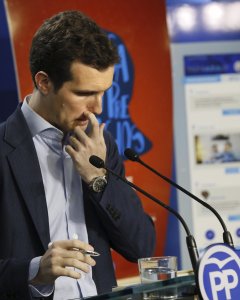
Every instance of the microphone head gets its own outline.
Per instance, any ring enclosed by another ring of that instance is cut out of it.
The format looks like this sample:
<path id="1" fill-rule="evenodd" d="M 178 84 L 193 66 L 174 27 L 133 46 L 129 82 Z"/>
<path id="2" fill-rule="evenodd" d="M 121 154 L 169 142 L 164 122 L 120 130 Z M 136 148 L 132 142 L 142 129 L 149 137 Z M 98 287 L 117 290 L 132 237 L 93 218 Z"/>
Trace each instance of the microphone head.
<path id="1" fill-rule="evenodd" d="M 104 168 L 105 166 L 104 161 L 99 157 L 95 155 L 91 155 L 93 156 L 90 156 L 89 161 L 91 164 L 97 168 Z"/>
<path id="2" fill-rule="evenodd" d="M 130 148 L 126 148 L 128 149 L 125 149 L 124 154 L 129 160 L 134 161 L 139 161 L 139 156 L 135 151 Z"/>

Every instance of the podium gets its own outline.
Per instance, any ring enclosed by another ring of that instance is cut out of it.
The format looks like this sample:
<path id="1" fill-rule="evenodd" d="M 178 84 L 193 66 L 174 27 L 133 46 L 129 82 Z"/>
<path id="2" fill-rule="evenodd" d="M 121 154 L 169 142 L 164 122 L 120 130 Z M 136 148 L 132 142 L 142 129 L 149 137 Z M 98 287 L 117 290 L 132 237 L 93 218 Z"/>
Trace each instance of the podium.
<path id="1" fill-rule="evenodd" d="M 92 297 L 84 298 L 90 300 L 104 300 L 108 299 L 121 300 L 153 300 L 162 299 L 160 295 L 167 294 L 175 294 L 175 297 L 169 299 L 189 300 L 193 300 L 198 299 L 197 297 L 195 279 L 193 275 L 189 275 L 187 276 L 183 276 L 174 278 L 167 280 L 141 284 L 137 284 L 117 289 L 112 292 Z"/>

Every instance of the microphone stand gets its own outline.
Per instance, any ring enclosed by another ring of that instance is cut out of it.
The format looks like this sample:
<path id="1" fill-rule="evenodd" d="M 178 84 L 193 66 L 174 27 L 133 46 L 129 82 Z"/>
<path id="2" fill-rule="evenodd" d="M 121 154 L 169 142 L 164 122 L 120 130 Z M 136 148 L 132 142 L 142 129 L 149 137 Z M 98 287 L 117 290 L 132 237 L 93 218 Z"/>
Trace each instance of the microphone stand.
<path id="1" fill-rule="evenodd" d="M 220 222 L 223 229 L 223 239 L 224 243 L 228 244 L 229 246 L 234 248 L 233 240 L 230 232 L 228 231 L 226 226 L 222 218 L 216 210 L 211 206 L 207 203 L 202 200 L 173 181 L 167 177 L 163 175 L 141 160 L 136 152 L 129 148 L 124 151 L 125 156 L 130 160 L 135 161 L 136 161 L 167 182 L 183 192 L 185 194 L 200 203 L 205 207 L 212 211 L 219 221 Z"/>

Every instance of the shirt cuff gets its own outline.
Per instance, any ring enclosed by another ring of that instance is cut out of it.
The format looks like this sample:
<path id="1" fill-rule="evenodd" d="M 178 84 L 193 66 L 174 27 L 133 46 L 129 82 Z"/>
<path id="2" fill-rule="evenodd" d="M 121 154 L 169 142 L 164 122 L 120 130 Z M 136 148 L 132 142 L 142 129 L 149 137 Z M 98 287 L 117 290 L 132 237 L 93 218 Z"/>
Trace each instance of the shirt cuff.
<path id="1" fill-rule="evenodd" d="M 53 293 L 54 289 L 54 285 L 37 285 L 29 284 L 29 288 L 32 296 L 33 298 L 37 297 L 47 297 L 51 295 Z M 36 257 L 31 260 L 29 267 L 29 273 L 28 280 L 30 281 L 37 275 L 39 268 L 41 257 L 40 255 L 40 257 Z"/>

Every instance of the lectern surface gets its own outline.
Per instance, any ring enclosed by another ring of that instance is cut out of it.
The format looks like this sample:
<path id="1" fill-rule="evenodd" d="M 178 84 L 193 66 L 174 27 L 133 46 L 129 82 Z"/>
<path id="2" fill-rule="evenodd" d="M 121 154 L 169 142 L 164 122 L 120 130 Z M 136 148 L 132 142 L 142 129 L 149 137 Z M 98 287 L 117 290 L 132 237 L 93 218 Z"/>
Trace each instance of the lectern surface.
<path id="1" fill-rule="evenodd" d="M 100 295 L 92 297 L 84 298 L 90 300 L 104 300 L 108 299 L 121 300 L 154 300 L 161 299 L 162 295 L 167 293 L 168 294 L 172 294 L 176 296 L 168 300 L 176 299 L 181 300 L 193 300 L 197 299 L 196 290 L 195 279 L 193 275 L 188 275 L 190 276 L 185 276 L 173 278 L 168 280 L 142 284 L 137 284 L 121 288 L 121 289 L 114 291 L 110 293 Z M 68 300 L 81 300 L 80 299 L 73 299 L 65 299 Z"/>

